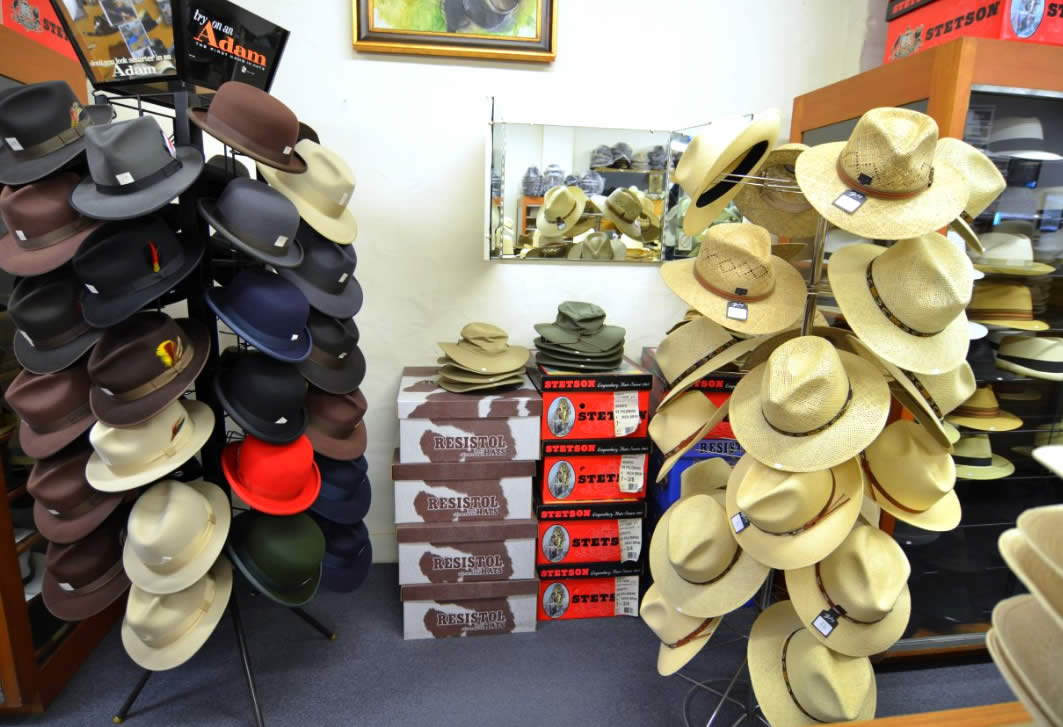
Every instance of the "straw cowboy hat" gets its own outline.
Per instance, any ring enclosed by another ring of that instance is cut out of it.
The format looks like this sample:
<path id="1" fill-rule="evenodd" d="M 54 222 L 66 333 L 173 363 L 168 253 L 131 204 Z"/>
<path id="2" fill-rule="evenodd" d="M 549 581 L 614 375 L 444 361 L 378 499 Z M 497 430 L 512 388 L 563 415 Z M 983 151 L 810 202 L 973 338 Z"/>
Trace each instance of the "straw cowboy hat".
<path id="1" fill-rule="evenodd" d="M 1060 578 L 1063 578 L 1063 541 L 1059 537 L 1063 523 L 1063 505 L 1049 505 L 1026 510 L 1019 517 L 1017 521 L 1018 528 L 1030 546 L 1044 562 L 1049 564 Z"/>
<path id="2" fill-rule="evenodd" d="M 826 339 L 816 336 L 799 336 L 780 345 L 765 363 L 754 368 L 737 384 L 730 399 L 730 419 L 736 438 L 749 454 L 771 467 L 792 472 L 811 472 L 838 465 L 857 455 L 878 436 L 886 422 L 890 405 L 889 389 L 885 378 L 875 365 L 856 355 L 835 349 Z"/>
<path id="3" fill-rule="evenodd" d="M 999 408 L 999 404 L 991 386 L 987 385 L 977 389 L 967 400 L 946 417 L 947 421 L 955 425 L 982 431 L 1009 431 L 1021 427 L 1023 423 L 1020 418 Z"/>
<path id="4" fill-rule="evenodd" d="M 1063 381 L 1063 338 L 1053 337 L 1041 337 L 1016 335 L 1004 337 L 999 346 L 996 357 L 996 368 L 1035 378 L 1054 381 Z"/>
<path id="5" fill-rule="evenodd" d="M 847 141 L 818 145 L 801 154 L 796 161 L 796 176 L 801 189 L 814 208 L 833 225 L 870 239 L 898 240 L 922 235 L 946 226 L 959 215 L 967 204 L 968 192 L 964 178 L 937 153 L 938 127 L 931 117 L 915 111 L 898 108 L 877 108 L 864 113 Z"/>
<path id="6" fill-rule="evenodd" d="M 621 232 L 637 239 L 641 239 L 643 233 L 641 228 L 640 219 L 643 213 L 641 204 L 637 196 L 627 188 L 618 188 L 611 193 L 600 206 L 605 219 L 611 222 Z"/>
<path id="7" fill-rule="evenodd" d="M 961 506 L 954 489 L 956 478 L 956 465 L 947 448 L 932 440 L 920 426 L 908 420 L 897 420 L 885 428 L 882 433 L 866 450 L 864 456 L 866 485 L 865 496 L 895 518 L 925 530 L 940 532 L 951 530 L 959 524 L 961 517 Z"/>
<path id="8" fill-rule="evenodd" d="M 659 407 L 649 423 L 648 428 L 649 435 L 663 454 L 663 463 L 658 474 L 657 482 L 661 482 L 681 457 L 705 437 L 727 416 L 728 406 L 727 402 L 718 408 L 701 391 L 689 391 L 672 400 L 667 407 Z"/>
<path id="9" fill-rule="evenodd" d="M 657 349 L 656 360 L 669 390 L 657 407 L 663 407 L 686 390 L 704 376 L 742 357 L 762 343 L 762 338 L 738 339 L 724 328 L 706 317 L 700 317 L 668 334 L 661 342 Z"/>
<path id="10" fill-rule="evenodd" d="M 955 432 L 955 428 L 947 424 L 944 418 L 974 394 L 977 386 L 971 365 L 965 361 L 954 370 L 941 374 L 917 374 L 900 369 L 887 362 L 883 363 L 893 378 L 891 393 L 914 416 L 918 423 L 943 447 L 950 448 L 955 439 L 948 430 Z"/>
<path id="11" fill-rule="evenodd" d="M 686 303 L 725 328 L 751 335 L 773 333 L 786 329 L 798 320 L 803 311 L 807 292 L 805 282 L 800 273 L 786 261 L 771 254 L 771 236 L 763 227 L 746 223 L 727 223 L 714 226 L 707 230 L 696 258 L 666 263 L 661 268 L 661 274 L 667 286 Z"/>
<path id="12" fill-rule="evenodd" d="M 730 117 L 713 122 L 706 130 L 690 141 L 675 168 L 674 178 L 691 200 L 683 220 L 683 231 L 690 236 L 698 235 L 715 220 L 719 214 L 738 193 L 745 177 L 756 175 L 763 164 L 780 134 L 780 116 L 778 110 L 770 109 L 755 115 L 752 119 L 742 116 Z"/>
<path id="13" fill-rule="evenodd" d="M 793 569 L 805 567 L 823 559 L 843 541 L 860 514 L 864 488 L 863 471 L 856 457 L 836 467 L 808 473 L 787 472 L 764 466 L 747 453 L 738 462 L 728 481 L 726 500 L 727 514 L 739 545 L 760 562 L 772 568 Z"/>
<path id="14" fill-rule="evenodd" d="M 1061 563 L 1052 563 L 1045 560 L 1031 546 L 1020 530 L 1013 528 L 1002 533 L 998 541 L 998 546 L 1001 554 L 1008 566 L 1024 584 L 1047 612 L 1055 621 L 1058 628 L 1063 630 L 1063 578 L 1056 569 Z"/>
<path id="15" fill-rule="evenodd" d="M 846 656 L 825 646 L 815 639 L 789 601 L 782 601 L 771 606 L 759 615 L 753 625 L 747 645 L 748 666 L 753 692 L 764 716 L 772 727 L 800 727 L 811 724 L 868 720 L 874 717 L 877 701 L 877 689 L 874 671 L 868 658 Z"/>
<path id="16" fill-rule="evenodd" d="M 485 374 L 510 372 L 521 368 L 528 360 L 530 353 L 527 348 L 508 344 L 508 333 L 499 327 L 485 323 L 469 323 L 462 328 L 458 343 L 438 342 L 439 346 L 448 357 L 466 369 Z"/>
<path id="17" fill-rule="evenodd" d="M 1007 667 L 1001 670 L 1015 691 L 1025 704 L 1032 703 L 1037 706 L 1032 714 L 1046 715 L 1049 726 L 1063 724 L 1063 701 L 1060 697 L 1060 685 L 1058 677 L 1058 655 L 1063 647 L 1063 631 L 1057 627 L 1041 602 L 1033 595 L 1027 594 L 1006 599 L 997 604 L 993 611 L 992 624 Z"/>
<path id="18" fill-rule="evenodd" d="M 982 253 L 981 244 L 970 223 L 989 207 L 1006 188 L 1006 181 L 996 165 L 984 154 L 974 147 L 956 138 L 946 137 L 938 140 L 937 155 L 962 175 L 968 189 L 968 201 L 962 213 L 951 224 L 951 229 L 959 233 L 965 243 L 973 247 L 978 253 Z"/>
<path id="19" fill-rule="evenodd" d="M 781 237 L 798 238 L 815 236 L 819 214 L 806 200 L 798 187 L 794 168 L 799 155 L 809 148 L 806 144 L 790 143 L 775 148 L 767 157 L 760 169 L 758 183 L 747 183 L 742 185 L 734 201 L 740 212 L 753 223 L 763 226 L 771 232 Z"/>
<path id="20" fill-rule="evenodd" d="M 625 260 L 627 249 L 623 241 L 604 232 L 594 232 L 572 246 L 567 253 L 568 259 L 597 260 Z"/>
<path id="21" fill-rule="evenodd" d="M 1034 261 L 1033 243 L 1028 235 L 1003 232 L 988 232 L 978 236 L 983 248 L 983 254 L 971 256 L 975 268 L 985 273 L 990 273 L 1021 276 L 1034 276 L 1050 274 L 1056 269 L 1053 265 Z"/>
<path id="22" fill-rule="evenodd" d="M 537 214 L 535 229 L 550 237 L 572 237 L 577 224 L 582 216 L 587 203 L 587 196 L 579 186 L 565 186 L 561 185 L 549 189 L 544 196 L 544 201 Z"/>
<path id="23" fill-rule="evenodd" d="M 900 240 L 890 248 L 861 244 L 847 246 L 832 256 L 828 274 L 833 293 L 848 324 L 867 346 L 880 357 L 904 369 L 918 373 L 938 374 L 954 369 L 964 360 L 969 340 L 969 330 L 964 310 L 970 300 L 973 282 L 966 257 L 941 235 L 930 233 L 919 237 Z"/>
<path id="24" fill-rule="evenodd" d="M 1013 463 L 992 451 L 988 435 L 979 433 L 963 434 L 954 445 L 953 459 L 955 463 L 957 477 L 961 479 L 982 480 L 992 480 L 1007 477 L 1014 473 L 1015 467 Z"/>
<path id="25" fill-rule="evenodd" d="M 645 593 L 640 608 L 640 616 L 655 634 L 661 643 L 659 647 L 657 665 L 658 673 L 662 676 L 669 676 L 677 672 L 696 656 L 709 641 L 721 621 L 719 617 L 702 618 L 685 614 L 679 611 L 666 600 L 657 584 L 652 584 Z"/>

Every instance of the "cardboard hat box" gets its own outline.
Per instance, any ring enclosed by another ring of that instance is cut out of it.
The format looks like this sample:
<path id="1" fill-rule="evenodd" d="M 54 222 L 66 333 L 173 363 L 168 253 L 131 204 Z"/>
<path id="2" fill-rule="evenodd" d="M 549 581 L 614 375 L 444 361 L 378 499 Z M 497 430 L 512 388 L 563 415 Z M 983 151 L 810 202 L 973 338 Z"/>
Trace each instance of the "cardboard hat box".
<path id="1" fill-rule="evenodd" d="M 736 372 L 721 372 L 717 371 L 708 374 L 695 382 L 689 390 L 702 391 L 716 407 L 721 407 L 730 397 L 731 393 L 744 374 Z M 641 361 L 643 366 L 653 373 L 653 383 L 650 395 L 650 408 L 651 416 L 655 413 L 661 401 L 671 388 L 656 362 L 656 347 L 647 347 L 643 349 Z M 729 420 L 726 418 L 709 432 L 707 438 L 733 438 L 734 436 Z"/>
<path id="2" fill-rule="evenodd" d="M 545 366 L 530 368 L 532 381 L 542 394 L 543 414 L 540 435 L 544 441 L 561 439 L 570 440 L 614 439 L 623 437 L 646 438 L 649 412 L 649 394 L 653 378 L 651 374 L 625 359 L 618 370 L 606 372 L 572 372 Z"/>
<path id="3" fill-rule="evenodd" d="M 645 486 L 651 441 L 647 439 L 615 439 L 611 440 L 563 441 L 548 441 L 543 443 L 543 457 L 540 469 L 540 497 L 544 503 L 594 502 L 644 499 L 646 491 Z"/>
<path id="4" fill-rule="evenodd" d="M 401 464 L 396 448 L 392 469 L 394 484 L 395 524 L 431 522 L 435 523 L 458 522 L 481 520 L 523 520 L 532 518 L 533 480 L 537 466 L 535 462 L 519 461 L 449 463 L 427 464 Z"/>
<path id="5" fill-rule="evenodd" d="M 540 566 L 539 573 L 538 620 L 544 621 L 625 616 L 637 616 L 639 607 L 639 581 L 640 569 L 637 564 L 617 564 L 608 563 L 571 566 Z"/>
<path id="6" fill-rule="evenodd" d="M 401 588 L 404 639 L 446 638 L 530 632 L 536 630 L 538 591 L 538 581 L 532 579 L 467 583 L 408 585 Z"/>
<path id="7" fill-rule="evenodd" d="M 451 393 L 439 387 L 437 381 L 438 367 L 407 367 L 403 369 L 397 399 L 399 426 L 399 462 L 404 463 L 440 463 L 486 461 L 538 460 L 540 440 L 539 433 L 542 398 L 527 378 L 517 388 L 464 394 Z"/>
<path id="8" fill-rule="evenodd" d="M 645 502 L 618 502 L 563 505 L 553 504 L 539 506 L 537 564 L 557 564 L 611 562 L 637 562 L 642 552 L 643 536 L 643 522 L 646 512 Z"/>
<path id="9" fill-rule="evenodd" d="M 449 583 L 530 579 L 534 577 L 537 522 L 530 520 L 476 521 L 457 523 L 420 523 L 397 525 L 397 532 L 400 585 L 427 583 Z"/>

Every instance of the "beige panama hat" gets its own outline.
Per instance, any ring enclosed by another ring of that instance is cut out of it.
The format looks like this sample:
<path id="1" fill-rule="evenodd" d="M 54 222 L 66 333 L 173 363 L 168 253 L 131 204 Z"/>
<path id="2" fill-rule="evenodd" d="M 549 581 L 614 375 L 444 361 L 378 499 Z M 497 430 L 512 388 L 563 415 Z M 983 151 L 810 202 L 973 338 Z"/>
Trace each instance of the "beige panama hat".
<path id="1" fill-rule="evenodd" d="M 802 568 L 823 559 L 842 542 L 860 515 L 864 489 L 863 473 L 859 460 L 855 458 L 831 469 L 804 473 L 785 472 L 764 466 L 747 453 L 737 463 L 728 482 L 726 500 L 727 514 L 739 545 L 764 565 L 780 569 Z"/>
<path id="2" fill-rule="evenodd" d="M 1042 727 L 1055 727 L 1055 723 L 1031 692 L 1023 677 L 1015 666 L 1010 660 L 1003 647 L 998 632 L 991 627 L 986 633 L 986 645 L 992 659 L 1008 685 L 1021 702 L 1023 706 L 1033 720 L 1032 724 Z"/>
<path id="3" fill-rule="evenodd" d="M 1017 335 L 1003 337 L 997 350 L 996 363 L 997 368 L 1040 379 L 1056 381 L 1063 381 L 1063 338 L 1042 336 L 1042 337 Z"/>
<path id="4" fill-rule="evenodd" d="M 806 629 L 790 601 L 781 601 L 761 613 L 753 624 L 747 646 L 748 667 L 753 690 L 763 715 L 772 727 L 801 727 L 805 725 L 873 719 L 877 703 L 877 687 L 874 671 L 868 658 L 846 656 L 823 645 Z"/>
<path id="5" fill-rule="evenodd" d="M 689 391 L 673 399 L 666 407 L 658 407 L 648 426 L 648 431 L 651 438 L 663 454 L 663 462 L 656 481 L 661 482 L 679 459 L 699 442 L 727 416 L 728 402 L 717 408 L 706 395 L 699 391 Z"/>
<path id="6" fill-rule="evenodd" d="M 808 202 L 798 187 L 794 168 L 798 156 L 810 147 L 799 143 L 790 143 L 775 148 L 767 157 L 757 174 L 761 179 L 742 185 L 734 201 L 743 216 L 779 236 L 791 238 L 804 238 L 815 236 L 819 214 Z"/>
<path id="7" fill-rule="evenodd" d="M 1062 579 L 1063 577 L 1063 505 L 1050 505 L 1026 510 L 1018 518 L 1017 525 L 1029 544 L 1045 563 L 1049 564 Z"/>
<path id="8" fill-rule="evenodd" d="M 121 639 L 126 652 L 134 662 L 143 668 L 154 671 L 172 669 L 186 662 L 200 650 L 222 618 L 231 596 L 233 580 L 231 563 L 224 555 L 219 555 L 207 573 L 183 590 L 165 595 L 152 594 L 133 586 L 130 590 L 124 619 L 121 628 Z"/>
<path id="9" fill-rule="evenodd" d="M 1031 289 L 1024 284 L 993 281 L 983 281 L 975 284 L 971 300 L 967 309 L 967 314 L 970 319 L 994 329 L 1012 329 L 1030 331 L 1044 331 L 1050 327 L 1046 322 L 1034 319 Z"/>
<path id="10" fill-rule="evenodd" d="M 780 135 L 781 118 L 777 109 L 770 109 L 754 115 L 752 119 L 742 116 L 730 117 L 713 122 L 708 129 L 690 141 L 676 166 L 674 178 L 691 200 L 683 220 L 683 231 L 689 236 L 695 236 L 705 230 L 738 193 L 745 178 L 757 174 Z"/>
<path id="11" fill-rule="evenodd" d="M 231 522 L 231 508 L 229 498 L 221 488 L 211 483 L 200 480 L 185 483 L 173 480 L 164 480 L 152 486 L 138 498 L 129 515 L 123 554 L 123 563 L 126 573 L 133 585 L 145 592 L 155 594 L 170 594 L 188 587 L 205 575 L 223 550 Z"/>
<path id="12" fill-rule="evenodd" d="M 601 206 L 603 217 L 613 223 L 620 231 L 637 239 L 643 238 L 640 221 L 642 214 L 642 205 L 637 196 L 627 188 L 618 188 L 607 197 Z"/>
<path id="13" fill-rule="evenodd" d="M 1035 704 L 1038 712 L 1046 716 L 1050 725 L 1063 725 L 1063 681 L 1058 676 L 1059 655 L 1063 647 L 1063 631 L 1055 626 L 1052 618 L 1034 595 L 1026 594 L 1003 600 L 994 607 L 992 617 L 993 630 L 1014 678 L 1018 681 L 1017 696 L 1024 696 Z"/>
<path id="14" fill-rule="evenodd" d="M 559 185 L 548 190 L 544 196 L 544 201 L 536 216 L 536 229 L 548 237 L 571 237 L 584 211 L 587 201 L 586 193 L 579 186 L 567 186 Z"/>
<path id="15" fill-rule="evenodd" d="M 295 153 L 306 162 L 306 171 L 302 173 L 291 173 L 279 170 L 261 163 L 257 165 L 259 173 L 270 185 L 290 200 L 297 208 L 301 218 L 322 236 L 338 244 L 344 245 L 353 243 L 357 237 L 358 226 L 353 214 L 347 207 L 355 191 L 356 181 L 354 173 L 338 154 L 309 139 L 302 139 L 295 144 Z"/>
<path id="16" fill-rule="evenodd" d="M 969 363 L 965 361 L 953 370 L 940 374 L 918 374 L 904 370 L 882 360 L 882 362 L 892 377 L 891 392 L 903 406 L 914 416 L 916 420 L 942 447 L 949 448 L 958 438 L 958 433 L 954 426 L 945 421 L 944 417 L 970 398 L 977 388 L 976 379 Z"/>
<path id="17" fill-rule="evenodd" d="M 621 240 L 605 232 L 593 232 L 571 246 L 567 253 L 567 258 L 573 260 L 625 260 L 627 253 L 627 248 Z"/>
<path id="18" fill-rule="evenodd" d="M 495 374 L 515 371 L 526 364 L 531 353 L 527 348 L 509 344 L 506 331 L 494 325 L 485 323 L 468 323 L 462 329 L 458 343 L 441 342 L 437 343 L 449 358 L 465 369 L 485 374 Z"/>
<path id="19" fill-rule="evenodd" d="M 816 336 L 799 336 L 782 344 L 772 352 L 767 362 L 751 370 L 736 386 L 730 399 L 730 420 L 736 438 L 748 453 L 770 467 L 791 472 L 811 472 L 835 466 L 857 455 L 878 436 L 886 422 L 890 405 L 890 394 L 886 379 L 875 365 L 856 355 L 838 350 L 826 339 Z"/>
<path id="20" fill-rule="evenodd" d="M 861 117 L 847 141 L 818 145 L 802 153 L 797 159 L 795 168 L 798 184 L 813 207 L 833 225 L 870 239 L 898 240 L 922 235 L 946 226 L 959 215 L 968 202 L 967 182 L 937 152 L 938 126 L 930 116 L 911 110 L 887 107 L 871 109 Z"/>
<path id="21" fill-rule="evenodd" d="M 685 614 L 673 607 L 665 598 L 658 586 L 654 584 L 645 592 L 640 609 L 640 616 L 661 642 L 658 653 L 657 669 L 660 676 L 669 676 L 677 672 L 699 653 L 713 635 L 721 620 L 719 617 L 704 618 Z"/>
<path id="22" fill-rule="evenodd" d="M 994 480 L 1010 476 L 1015 470 L 1014 464 L 1005 458 L 993 452 L 988 434 L 979 433 L 962 433 L 960 439 L 955 443 L 952 456 L 956 466 L 956 476 L 961 479 L 982 480 Z"/>
<path id="23" fill-rule="evenodd" d="M 993 390 L 992 386 L 986 385 L 976 389 L 973 394 L 950 414 L 945 419 L 955 425 L 981 431 L 1010 431 L 1021 427 L 1023 423 L 1021 419 L 1015 415 L 1000 409 L 999 404 Z"/>
<path id="24" fill-rule="evenodd" d="M 816 639 L 834 651 L 853 657 L 868 656 L 885 651 L 900 639 L 908 624 L 911 611 L 911 597 L 907 583 L 911 570 L 908 559 L 896 540 L 876 527 L 858 523 L 839 546 L 825 558 L 813 565 L 785 572 L 786 585 L 793 606 L 805 626 Z"/>
<path id="25" fill-rule="evenodd" d="M 988 232 L 978 236 L 983 248 L 983 254 L 970 256 L 975 268 L 985 273 L 1021 276 L 1036 276 L 1049 274 L 1055 271 L 1055 266 L 1040 262 L 1035 262 L 1032 240 L 1027 235 L 1004 232 Z"/>
<path id="26" fill-rule="evenodd" d="M 1008 566 L 1029 590 L 1055 622 L 1057 628 L 1063 630 L 1063 577 L 1052 564 L 1043 559 L 1031 546 L 1020 530 L 1014 528 L 1004 531 L 998 540 L 998 546 L 1001 554 Z"/>
<path id="27" fill-rule="evenodd" d="M 977 235 L 971 226 L 971 222 L 987 209 L 1006 188 L 1006 181 L 996 165 L 986 155 L 976 148 L 956 138 L 947 137 L 939 139 L 937 147 L 937 155 L 962 175 L 968 189 L 968 201 L 962 213 L 950 225 L 975 252 L 982 253 L 982 247 Z"/>
<path id="28" fill-rule="evenodd" d="M 723 223 L 707 230 L 696 258 L 670 262 L 661 267 L 661 275 L 668 287 L 686 303 L 725 328 L 752 335 L 773 333 L 786 329 L 797 321 L 803 312 L 807 293 L 805 282 L 800 273 L 785 260 L 771 255 L 771 235 L 762 227 L 747 223 Z"/>
<path id="29" fill-rule="evenodd" d="M 962 512 L 959 500 L 954 490 L 956 479 L 956 466 L 947 449 L 931 438 L 923 428 L 909 420 L 897 420 L 885 428 L 882 433 L 867 449 L 864 454 L 866 483 L 865 496 L 895 518 L 925 530 L 940 532 L 951 530 L 959 524 Z"/>
<path id="30" fill-rule="evenodd" d="M 754 349 L 763 341 L 759 338 L 741 339 L 733 337 L 729 331 L 710 319 L 700 316 L 688 324 L 675 329 L 662 340 L 657 349 L 656 360 L 669 390 L 658 406 L 663 406 L 681 394 L 701 378 L 727 364 L 733 362 Z"/>

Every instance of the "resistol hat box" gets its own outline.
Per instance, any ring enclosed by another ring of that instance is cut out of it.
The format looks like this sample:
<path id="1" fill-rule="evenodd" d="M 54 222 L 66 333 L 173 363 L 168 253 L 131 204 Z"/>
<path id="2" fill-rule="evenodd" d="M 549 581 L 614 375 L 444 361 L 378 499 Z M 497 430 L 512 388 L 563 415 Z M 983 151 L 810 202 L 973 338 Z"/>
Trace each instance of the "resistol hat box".
<path id="1" fill-rule="evenodd" d="M 616 503 L 552 504 L 539 506 L 537 564 L 560 564 L 615 562 L 637 562 L 642 552 L 643 538 L 643 522 L 646 512 L 645 502 L 614 502 Z"/>
<path id="2" fill-rule="evenodd" d="M 543 457 L 541 462 L 539 490 L 541 501 L 546 504 L 561 503 L 642 500 L 646 493 L 646 480 L 651 444 L 650 439 L 613 439 L 607 440 L 566 441 L 552 440 L 543 442 Z"/>
<path id="3" fill-rule="evenodd" d="M 534 577 L 537 524 L 534 519 L 499 521 L 474 521 L 458 523 L 420 523 L 397 525 L 397 535 L 400 585 L 428 583 L 454 583 L 530 579 Z"/>
<path id="4" fill-rule="evenodd" d="M 538 620 L 544 621 L 631 616 L 638 616 L 640 567 L 634 563 L 621 564 L 605 563 L 601 564 L 563 565 L 548 565 L 539 567 Z"/>
<path id="5" fill-rule="evenodd" d="M 538 580 L 521 580 L 444 584 L 407 585 L 400 588 L 403 611 L 403 632 L 405 640 L 492 635 L 535 631 L 537 618 Z"/>
<path id="6" fill-rule="evenodd" d="M 607 372 L 574 372 L 541 365 L 530 369 L 532 381 L 542 394 L 542 414 L 541 433 L 543 441 L 610 439 L 625 437 L 642 438 L 647 436 L 650 392 L 653 376 L 625 358 L 618 370 Z"/>

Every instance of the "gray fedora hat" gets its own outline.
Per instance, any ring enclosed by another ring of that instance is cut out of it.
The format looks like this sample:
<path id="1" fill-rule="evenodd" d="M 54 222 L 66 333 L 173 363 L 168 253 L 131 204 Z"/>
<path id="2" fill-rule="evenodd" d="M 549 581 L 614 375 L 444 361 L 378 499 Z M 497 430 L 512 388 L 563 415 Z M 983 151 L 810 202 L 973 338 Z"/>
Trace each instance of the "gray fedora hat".
<path id="1" fill-rule="evenodd" d="M 217 199 L 199 199 L 198 212 L 217 232 L 210 240 L 229 244 L 252 257 L 278 267 L 290 268 L 298 266 L 303 260 L 303 248 L 295 238 L 301 221 L 296 206 L 283 195 L 262 182 L 243 178 L 236 178 L 229 182 Z"/>
<path id="2" fill-rule="evenodd" d="M 299 223 L 297 235 L 304 252 L 303 258 L 298 267 L 278 269 L 278 274 L 292 283 L 304 294 L 312 307 L 330 316 L 345 318 L 353 317 L 361 308 L 363 300 L 363 292 L 355 276 L 357 256 L 353 246 L 342 248 L 319 233 L 304 221 Z"/>

